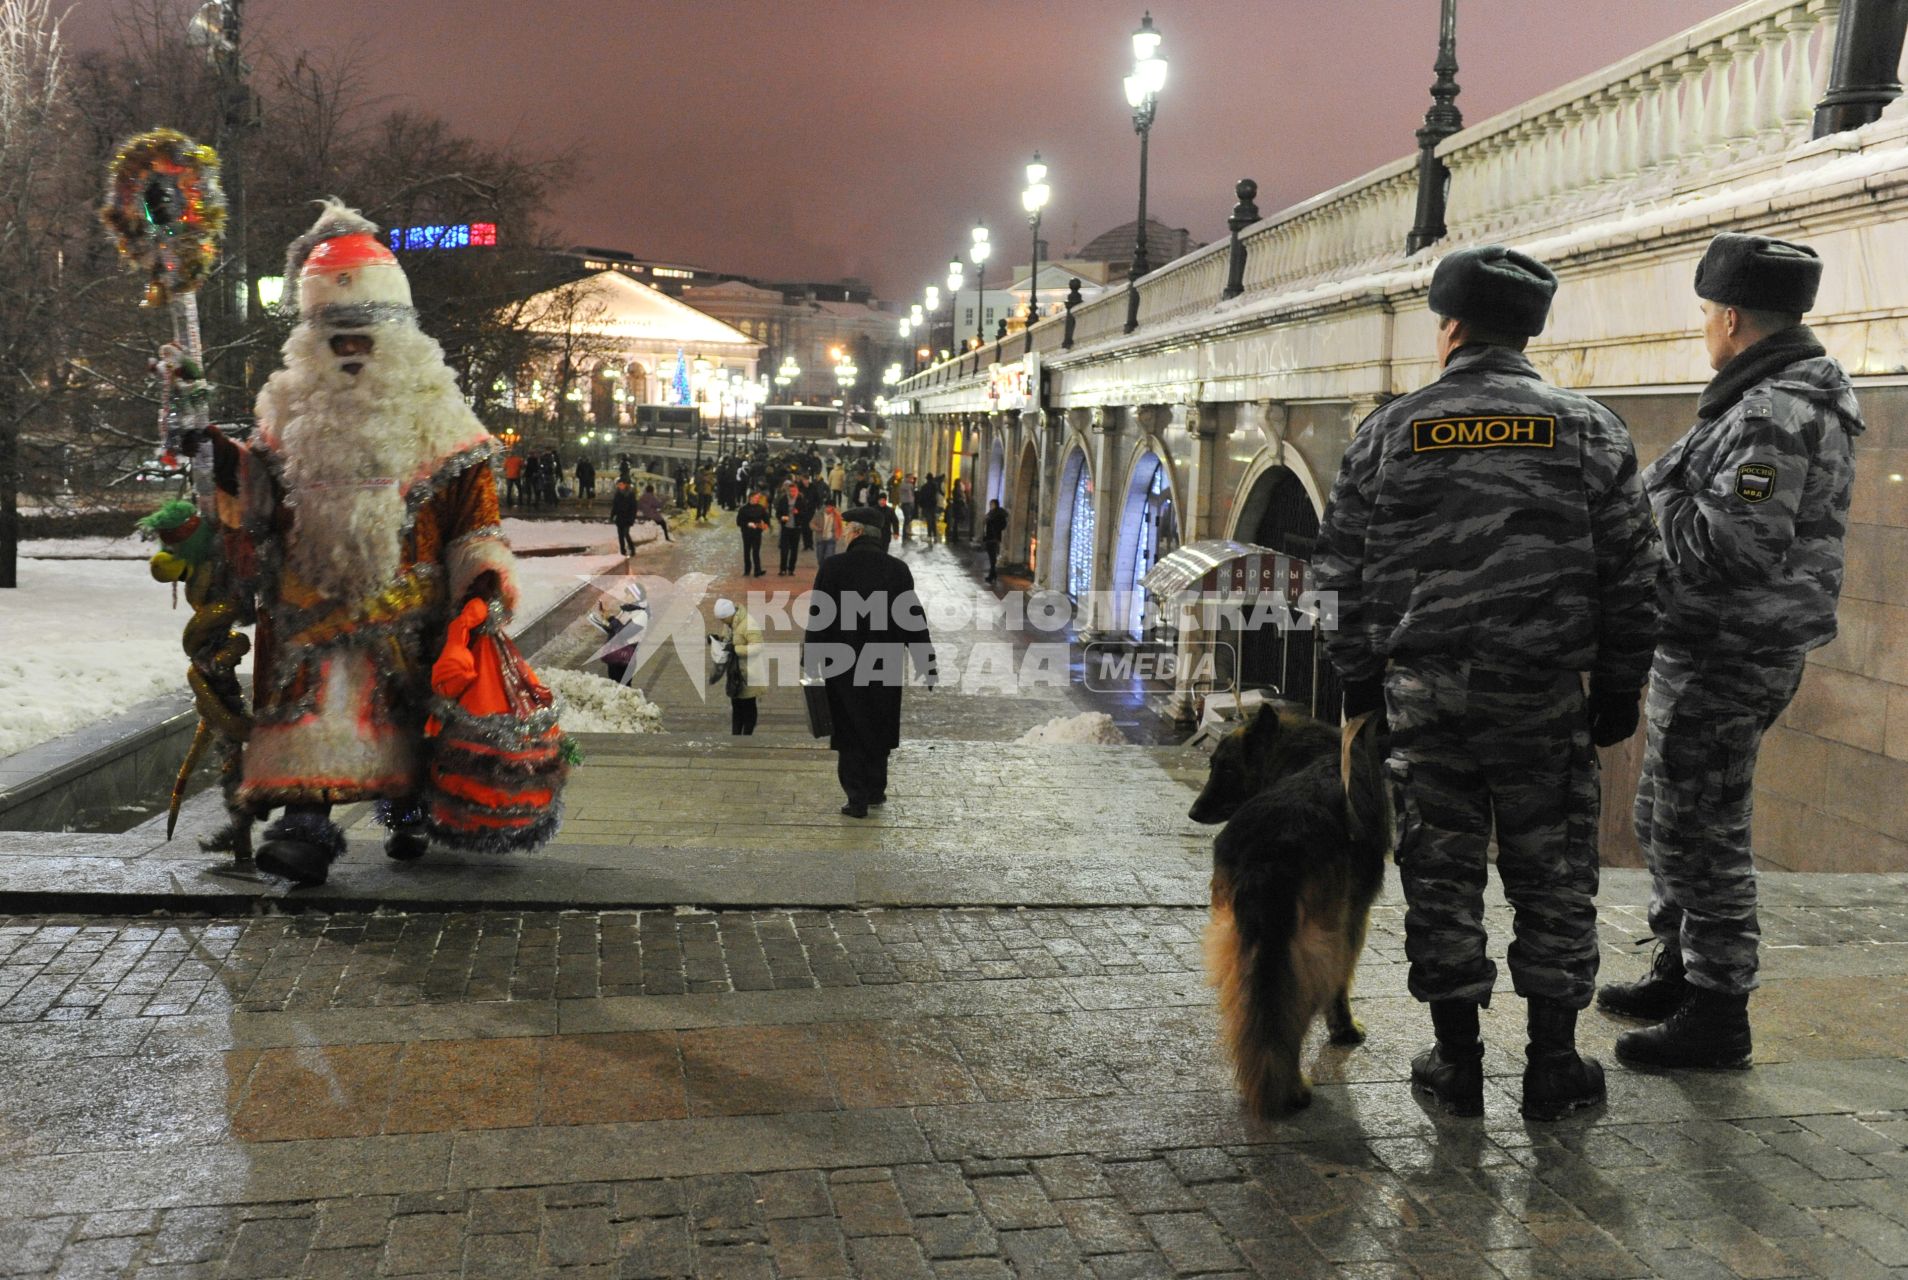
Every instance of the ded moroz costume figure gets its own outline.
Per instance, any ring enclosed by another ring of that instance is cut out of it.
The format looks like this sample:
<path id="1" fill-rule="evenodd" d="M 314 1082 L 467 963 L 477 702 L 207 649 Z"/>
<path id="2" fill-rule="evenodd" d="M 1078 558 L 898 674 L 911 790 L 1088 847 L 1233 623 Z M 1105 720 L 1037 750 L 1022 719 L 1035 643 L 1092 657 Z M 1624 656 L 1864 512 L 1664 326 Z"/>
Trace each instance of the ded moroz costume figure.
<path id="1" fill-rule="evenodd" d="M 1746 1005 L 1757 976 L 1756 880 L 1749 838 L 1754 767 L 1759 743 L 1800 686 L 1806 652 L 1834 638 L 1854 469 L 1854 439 L 1865 429 L 1849 379 L 1801 320 L 1814 304 L 1823 264 L 1811 248 L 1765 237 L 1727 233 L 1713 239 L 1695 273 L 1707 354 L 1716 375 L 1699 399 L 1696 424 L 1643 475 L 1664 545 L 1663 633 L 1650 671 L 1645 757 L 1633 816 L 1653 880 L 1649 919 L 1659 947 L 1647 978 L 1600 991 L 1602 1008 L 1659 1024 L 1618 1037 L 1615 1051 L 1623 1061 L 1662 1067 L 1747 1067 L 1753 1051 Z"/>
<path id="2" fill-rule="evenodd" d="M 1631 737 L 1654 638 L 1660 556 L 1628 431 L 1617 415 L 1589 397 L 1545 384 L 1522 349 L 1544 326 L 1557 278 L 1539 261 L 1498 245 L 1451 252 L 1435 269 L 1427 302 L 1438 320 L 1439 379 L 1380 408 L 1360 426 L 1346 453 L 1318 537 L 1317 586 L 1338 595 L 1340 628 L 1328 636 L 1329 654 L 1345 680 L 1345 714 L 1389 713 L 1410 992 L 1430 1005 L 1437 1044 L 1413 1061 L 1413 1084 L 1459 1115 L 1484 1112 L 1478 1009 L 1490 1001 L 1496 974 L 1482 920 L 1489 840 L 1496 831 L 1498 873 L 1516 921 L 1508 958 L 1515 991 L 1527 1001 L 1529 1037 L 1521 1107 L 1526 1118 L 1551 1119 L 1604 1098 L 1602 1067 L 1574 1051 L 1576 1014 L 1591 1000 L 1596 967 L 1598 764 L 1593 748 Z"/>
<path id="3" fill-rule="evenodd" d="M 257 854 L 259 866 L 303 884 L 321 883 L 344 843 L 330 806 L 367 800 L 385 801 L 392 857 L 416 857 L 424 848 L 425 731 L 432 695 L 431 670 L 450 623 L 473 599 L 489 601 L 491 618 L 500 622 L 517 598 L 513 556 L 502 538 L 490 460 L 498 445 L 465 403 L 439 345 L 419 329 L 406 275 L 371 223 L 333 199 L 288 253 L 287 302 L 299 318 L 283 348 L 284 363 L 258 395 L 258 428 L 247 445 L 215 440 L 216 503 L 229 551 L 258 599 L 254 729 L 244 751 L 240 797 L 254 813 L 283 809 Z"/>

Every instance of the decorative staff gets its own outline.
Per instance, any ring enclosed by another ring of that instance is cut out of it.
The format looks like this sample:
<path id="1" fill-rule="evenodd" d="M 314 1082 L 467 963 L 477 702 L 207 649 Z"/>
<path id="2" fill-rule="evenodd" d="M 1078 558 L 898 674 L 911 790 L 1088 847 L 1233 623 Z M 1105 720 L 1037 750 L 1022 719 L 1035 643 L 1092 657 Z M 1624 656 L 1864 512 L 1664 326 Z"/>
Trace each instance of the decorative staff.
<path id="1" fill-rule="evenodd" d="M 227 213 L 215 151 L 172 129 L 156 129 L 124 141 L 109 167 L 105 200 L 98 212 L 129 270 L 146 277 L 145 307 L 166 306 L 171 312 L 173 340 L 162 347 L 153 367 L 159 387 L 162 456 L 167 462 L 192 461 L 209 439 L 209 392 L 205 380 L 197 292 L 215 264 Z M 217 552 L 217 526 L 206 468 L 199 467 L 198 500 L 181 496 L 139 522 L 141 530 L 163 543 L 150 562 L 155 580 L 184 584 L 193 615 L 184 630 L 183 646 L 190 660 L 188 677 L 201 719 L 170 796 L 166 836 L 171 839 L 188 780 L 208 745 L 217 737 L 229 822 L 221 831 L 200 840 L 204 849 L 232 853 L 234 870 L 249 874 L 251 815 L 235 802 L 241 748 L 252 727 L 235 669 L 251 643 L 233 628 L 247 621 L 245 606 Z"/>

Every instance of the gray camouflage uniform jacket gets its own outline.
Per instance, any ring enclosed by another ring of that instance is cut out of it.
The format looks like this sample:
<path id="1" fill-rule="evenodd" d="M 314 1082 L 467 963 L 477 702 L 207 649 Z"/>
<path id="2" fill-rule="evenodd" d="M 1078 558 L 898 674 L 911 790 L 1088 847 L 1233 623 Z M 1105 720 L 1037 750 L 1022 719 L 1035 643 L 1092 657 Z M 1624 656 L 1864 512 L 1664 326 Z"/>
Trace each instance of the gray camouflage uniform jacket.
<path id="1" fill-rule="evenodd" d="M 1732 653 L 1800 651 L 1824 645 L 1836 635 L 1836 610 L 1843 579 L 1844 548 L 1853 478 L 1853 441 L 1865 429 L 1852 387 L 1838 362 L 1820 354 L 1787 364 L 1754 383 L 1717 415 L 1701 421 L 1644 472 L 1644 482 L 1662 536 L 1668 565 L 1663 584 L 1664 641 Z M 1756 347 L 1737 358 L 1753 359 Z"/>
<path id="2" fill-rule="evenodd" d="M 1438 381 L 1379 407 L 1361 426 L 1345 454 L 1322 524 L 1314 568 L 1319 589 L 1336 592 L 1340 628 L 1326 637 L 1331 660 L 1348 682 L 1376 678 L 1389 662 L 1431 657 L 1467 659 L 1518 671 L 1589 671 L 1611 690 L 1641 688 L 1654 647 L 1661 552 L 1642 492 L 1632 439 L 1619 416 L 1589 397 L 1545 384 L 1525 355 L 1510 348 L 1474 344 L 1453 353 Z"/>

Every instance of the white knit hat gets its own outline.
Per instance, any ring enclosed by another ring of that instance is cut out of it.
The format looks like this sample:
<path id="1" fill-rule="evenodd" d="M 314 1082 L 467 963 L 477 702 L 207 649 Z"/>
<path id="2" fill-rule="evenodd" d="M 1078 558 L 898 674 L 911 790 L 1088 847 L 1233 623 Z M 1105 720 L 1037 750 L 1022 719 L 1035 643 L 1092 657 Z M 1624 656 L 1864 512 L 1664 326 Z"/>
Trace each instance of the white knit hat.
<path id="1" fill-rule="evenodd" d="M 737 611 L 735 603 L 727 598 L 719 598 L 714 605 L 714 616 L 719 620 L 725 621 L 734 617 Z"/>

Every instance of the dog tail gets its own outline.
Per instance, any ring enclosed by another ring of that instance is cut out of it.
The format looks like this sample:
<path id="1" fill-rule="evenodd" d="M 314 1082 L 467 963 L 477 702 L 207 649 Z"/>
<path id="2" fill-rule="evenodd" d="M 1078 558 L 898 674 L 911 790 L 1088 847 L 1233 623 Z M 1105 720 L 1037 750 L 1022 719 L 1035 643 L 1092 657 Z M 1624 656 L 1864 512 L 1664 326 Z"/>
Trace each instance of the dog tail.
<path id="1" fill-rule="evenodd" d="M 1385 754 L 1376 718 L 1369 713 L 1347 723 L 1343 728 L 1341 751 L 1341 775 L 1345 793 L 1345 813 L 1347 832 L 1353 845 L 1363 851 L 1381 858 L 1390 851 L 1393 840 L 1393 817 L 1384 763 Z"/>
<path id="2" fill-rule="evenodd" d="M 1238 880 L 1218 869 L 1214 874 L 1212 919 L 1206 938 L 1208 971 L 1218 991 L 1223 1032 L 1244 1102 L 1253 1115 L 1272 1116 L 1305 1104 L 1309 1090 L 1300 1068 L 1301 1046 L 1317 1002 L 1300 990 L 1301 978 L 1293 962 L 1298 923 L 1297 885 L 1260 865 L 1244 869 Z"/>

